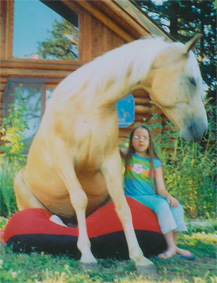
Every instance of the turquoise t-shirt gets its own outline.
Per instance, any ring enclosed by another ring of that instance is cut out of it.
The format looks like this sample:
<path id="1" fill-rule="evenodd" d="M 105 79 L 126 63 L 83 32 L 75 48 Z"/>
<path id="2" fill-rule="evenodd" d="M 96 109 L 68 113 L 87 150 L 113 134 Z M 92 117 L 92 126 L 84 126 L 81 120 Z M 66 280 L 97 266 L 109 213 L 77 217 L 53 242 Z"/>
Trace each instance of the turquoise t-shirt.
<path id="1" fill-rule="evenodd" d="M 142 157 L 134 153 L 127 167 L 124 176 L 124 178 L 125 194 L 132 197 L 137 195 L 146 195 L 155 194 L 154 189 L 154 185 L 155 185 L 153 177 L 151 176 L 151 172 L 150 168 L 151 166 L 150 162 L 150 158 L 148 158 Z M 157 158 L 154 158 L 153 162 L 154 168 L 158 168 L 162 165 L 161 161 Z"/>

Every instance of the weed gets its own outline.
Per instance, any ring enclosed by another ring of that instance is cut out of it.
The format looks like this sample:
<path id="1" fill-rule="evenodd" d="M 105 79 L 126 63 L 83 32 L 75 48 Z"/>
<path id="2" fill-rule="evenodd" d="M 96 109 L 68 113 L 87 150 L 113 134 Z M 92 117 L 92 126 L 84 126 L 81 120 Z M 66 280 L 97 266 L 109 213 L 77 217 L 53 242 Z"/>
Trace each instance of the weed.
<path id="1" fill-rule="evenodd" d="M 170 193 L 179 199 L 179 200 L 183 205 L 187 216 L 193 218 L 214 216 L 216 209 L 216 201 L 217 197 L 216 190 L 217 185 L 216 182 L 217 178 L 216 163 L 217 158 L 216 145 L 216 130 L 214 122 L 217 107 L 213 106 L 207 105 L 207 111 L 209 118 L 209 131 L 203 139 L 201 143 L 189 143 L 184 141 L 178 137 L 177 129 L 173 126 L 171 122 L 166 123 L 164 132 L 161 125 L 157 123 L 149 126 L 150 129 L 154 130 L 154 139 L 156 148 L 161 160 L 164 165 L 164 171 L 167 188 Z M 152 119 L 159 119 L 158 115 L 154 114 Z M 155 130 L 160 128 L 161 132 Z"/>
<path id="2" fill-rule="evenodd" d="M 14 192 L 13 187 L 13 180 L 16 174 L 25 163 L 26 159 L 23 153 L 25 149 L 23 141 L 25 129 L 28 129 L 28 125 L 24 117 L 27 110 L 19 89 L 18 89 L 16 93 L 12 95 L 16 98 L 13 103 L 9 105 L 7 118 L 2 118 L 2 127 L 0 131 L 1 135 L 1 139 L 3 143 L 0 147 L 2 153 L 0 157 L 0 180 L 1 186 L 0 195 L 1 215 L 8 216 L 12 214 L 17 210 Z"/>

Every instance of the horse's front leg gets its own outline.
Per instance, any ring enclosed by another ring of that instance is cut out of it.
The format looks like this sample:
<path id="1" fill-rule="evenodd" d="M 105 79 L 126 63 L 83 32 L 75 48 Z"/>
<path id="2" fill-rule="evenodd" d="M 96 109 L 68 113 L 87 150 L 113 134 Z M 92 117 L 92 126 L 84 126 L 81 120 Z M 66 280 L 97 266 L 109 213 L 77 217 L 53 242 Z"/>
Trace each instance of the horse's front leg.
<path id="1" fill-rule="evenodd" d="M 133 226 L 131 212 L 125 197 L 123 189 L 122 178 L 122 166 L 120 156 L 118 151 L 115 151 L 110 157 L 106 159 L 102 166 L 101 171 L 105 179 L 108 190 L 111 197 L 115 205 L 116 211 L 123 226 L 128 246 L 129 252 L 129 257 L 134 261 L 136 266 L 143 274 L 151 276 L 155 275 L 156 271 L 154 265 L 151 261 L 144 257 L 142 250 L 139 246 Z"/>
<path id="2" fill-rule="evenodd" d="M 94 264 L 97 262 L 91 251 L 89 238 L 88 237 L 86 225 L 86 209 L 88 201 L 87 197 L 80 184 L 79 180 L 78 180 L 73 166 L 72 159 L 68 152 L 64 143 L 59 140 L 58 143 L 58 150 L 52 150 L 52 157 L 56 172 L 64 183 L 68 191 L 70 198 L 71 203 L 76 213 L 78 223 L 79 231 L 77 246 L 81 253 L 81 257 L 80 262 L 86 264 Z"/>

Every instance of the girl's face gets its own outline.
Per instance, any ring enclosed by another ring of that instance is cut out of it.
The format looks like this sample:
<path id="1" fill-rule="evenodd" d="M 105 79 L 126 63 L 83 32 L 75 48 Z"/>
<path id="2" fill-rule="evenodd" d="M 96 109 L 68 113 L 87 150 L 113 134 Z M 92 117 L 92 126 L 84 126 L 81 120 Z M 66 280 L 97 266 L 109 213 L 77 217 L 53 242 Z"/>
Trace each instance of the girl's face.
<path id="1" fill-rule="evenodd" d="M 132 145 L 134 149 L 136 154 L 143 157 L 147 157 L 148 156 L 147 151 L 149 147 L 149 138 L 150 140 L 149 134 L 147 130 L 142 128 L 137 128 L 139 129 L 136 129 L 133 135 L 132 140 Z"/>

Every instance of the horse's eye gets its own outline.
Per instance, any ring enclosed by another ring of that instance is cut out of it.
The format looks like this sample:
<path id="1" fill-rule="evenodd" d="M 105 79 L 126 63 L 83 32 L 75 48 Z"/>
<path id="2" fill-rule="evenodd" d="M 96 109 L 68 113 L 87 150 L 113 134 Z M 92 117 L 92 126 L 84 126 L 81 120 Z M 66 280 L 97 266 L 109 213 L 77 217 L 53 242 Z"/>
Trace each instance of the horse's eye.
<path id="1" fill-rule="evenodd" d="M 196 79 L 192 77 L 189 77 L 189 80 L 192 85 L 196 86 L 197 84 Z"/>

